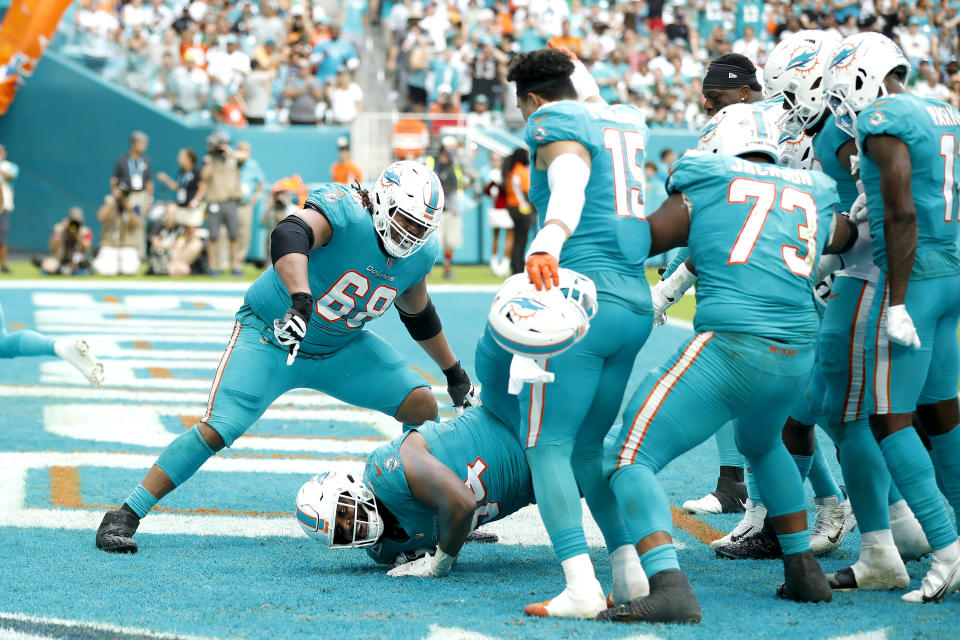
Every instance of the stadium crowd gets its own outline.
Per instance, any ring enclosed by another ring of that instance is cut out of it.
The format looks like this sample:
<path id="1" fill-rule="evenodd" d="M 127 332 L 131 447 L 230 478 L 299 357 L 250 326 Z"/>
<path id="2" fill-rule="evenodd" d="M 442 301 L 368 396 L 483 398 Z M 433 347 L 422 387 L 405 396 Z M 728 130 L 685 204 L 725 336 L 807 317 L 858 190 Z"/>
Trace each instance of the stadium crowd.
<path id="1" fill-rule="evenodd" d="M 506 66 L 517 53 L 541 48 L 549 41 L 572 49 L 587 63 L 608 102 L 628 102 L 644 108 L 651 127 L 698 128 L 706 121 L 700 103 L 700 81 L 707 61 L 728 52 L 743 53 L 761 68 L 773 45 L 800 29 L 819 28 L 846 36 L 857 31 L 879 31 L 899 42 L 915 69 L 910 80 L 914 92 L 960 104 L 960 68 L 957 64 L 959 12 L 952 1 L 822 0 L 801 3 L 721 0 L 634 0 L 627 2 L 568 0 L 463 0 L 447 3 L 344 0 L 338 16 L 328 15 L 319 4 L 290 0 L 277 3 L 134 0 L 117 4 L 81 2 L 61 29 L 71 50 L 104 76 L 146 96 L 159 105 L 195 117 L 237 125 L 270 122 L 305 124 L 351 122 L 361 110 L 363 91 L 353 78 L 366 37 L 384 37 L 392 99 L 400 110 L 442 113 L 487 111 L 511 113 L 515 105 L 505 81 Z"/>

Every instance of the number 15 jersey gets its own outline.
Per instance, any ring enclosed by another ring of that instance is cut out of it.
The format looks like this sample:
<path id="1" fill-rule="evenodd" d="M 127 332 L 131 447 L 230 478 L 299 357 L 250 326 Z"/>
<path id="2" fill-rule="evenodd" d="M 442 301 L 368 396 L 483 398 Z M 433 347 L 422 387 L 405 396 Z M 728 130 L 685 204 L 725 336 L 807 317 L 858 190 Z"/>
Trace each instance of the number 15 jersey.
<path id="1" fill-rule="evenodd" d="M 371 213 L 363 207 L 358 194 L 350 187 L 336 183 L 328 183 L 311 193 L 303 206 L 323 212 L 333 231 L 329 244 L 310 251 L 308 267 L 309 284 L 315 302 L 306 336 L 301 346 L 301 354 L 319 355 L 334 352 L 359 335 L 364 324 L 384 314 L 392 305 L 397 295 L 420 282 L 432 268 L 439 254 L 439 246 L 436 236 L 432 236 L 422 248 L 410 257 L 400 259 L 389 256 L 381 249 Z M 281 319 L 291 304 L 290 294 L 271 266 L 248 289 L 244 300 L 259 318 L 271 326 L 274 319 Z"/>
<path id="2" fill-rule="evenodd" d="M 838 199 L 834 180 L 819 171 L 793 170 L 727 156 L 707 154 L 683 157 L 673 165 L 666 187 L 669 194 L 682 193 L 691 200 L 689 238 L 690 258 L 698 274 L 694 326 L 698 332 L 714 330 L 745 333 L 795 344 L 811 344 L 815 339 L 819 323 L 812 296 L 813 278 L 821 252 L 827 242 Z"/>

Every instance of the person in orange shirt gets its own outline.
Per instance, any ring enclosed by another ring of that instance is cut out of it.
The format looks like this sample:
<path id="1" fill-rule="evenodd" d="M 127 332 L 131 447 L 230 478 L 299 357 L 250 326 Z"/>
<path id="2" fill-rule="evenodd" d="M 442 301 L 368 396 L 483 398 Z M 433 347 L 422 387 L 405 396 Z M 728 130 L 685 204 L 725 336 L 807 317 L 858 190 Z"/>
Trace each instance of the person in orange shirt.
<path id="1" fill-rule="evenodd" d="M 506 206 L 514 225 L 514 234 L 511 256 L 511 273 L 515 274 L 523 272 L 525 267 L 525 253 L 529 230 L 533 220 L 533 208 L 528 199 L 530 185 L 529 164 L 529 152 L 523 148 L 517 148 L 504 162 L 502 171 L 503 179 L 503 189 L 506 195 Z"/>
<path id="2" fill-rule="evenodd" d="M 565 48 L 575 53 L 578 57 L 582 55 L 582 39 L 571 35 L 571 26 L 569 20 L 565 19 L 562 22 L 562 31 L 560 36 L 555 36 L 548 41 L 548 45 L 555 48 Z"/>
<path id="3" fill-rule="evenodd" d="M 351 158 L 348 141 L 346 137 L 340 137 L 338 140 L 339 160 L 331 166 L 331 181 L 344 184 L 349 184 L 362 181 L 362 175 L 360 170 Z"/>

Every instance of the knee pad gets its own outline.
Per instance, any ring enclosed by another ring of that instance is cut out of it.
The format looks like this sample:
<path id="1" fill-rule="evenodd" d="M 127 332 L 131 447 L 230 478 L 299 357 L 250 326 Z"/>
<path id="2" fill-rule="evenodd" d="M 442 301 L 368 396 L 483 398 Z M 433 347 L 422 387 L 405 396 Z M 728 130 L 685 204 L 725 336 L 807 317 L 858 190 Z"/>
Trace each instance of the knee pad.
<path id="1" fill-rule="evenodd" d="M 178 436 L 164 451 L 156 461 L 156 465 L 165 472 L 175 486 L 179 486 L 193 475 L 215 452 L 206 442 L 200 432 L 196 424 L 192 429 Z"/>

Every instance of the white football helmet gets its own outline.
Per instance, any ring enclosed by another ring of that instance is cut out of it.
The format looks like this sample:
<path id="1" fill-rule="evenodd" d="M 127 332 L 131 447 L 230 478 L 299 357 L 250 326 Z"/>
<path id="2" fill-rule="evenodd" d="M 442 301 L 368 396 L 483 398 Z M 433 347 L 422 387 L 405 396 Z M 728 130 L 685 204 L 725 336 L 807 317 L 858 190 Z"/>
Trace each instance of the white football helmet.
<path id="1" fill-rule="evenodd" d="M 314 476 L 301 487 L 296 497 L 296 519 L 306 534 L 330 548 L 347 547 L 366 547 L 375 544 L 384 533 L 384 522 L 379 514 L 375 497 L 358 476 L 352 474 L 327 471 Z M 347 515 L 353 514 L 352 530 L 339 529 L 336 523 L 337 511 L 344 508 Z"/>
<path id="2" fill-rule="evenodd" d="M 886 91 L 883 81 L 889 73 L 896 73 L 903 82 L 910 73 L 910 64 L 898 45 L 882 34 L 874 32 L 853 34 L 843 39 L 834 51 L 824 76 L 824 86 L 827 104 L 836 118 L 837 126 L 856 139 L 856 115 Z"/>
<path id="3" fill-rule="evenodd" d="M 697 149 L 704 152 L 732 156 L 738 156 L 750 153 L 759 153 L 766 154 L 776 163 L 779 158 L 778 146 L 779 130 L 772 111 L 758 104 L 736 103 L 723 108 L 710 119 L 698 138 Z"/>
<path id="4" fill-rule="evenodd" d="M 814 161 L 813 136 L 807 134 L 802 130 L 799 138 L 792 137 L 785 132 L 781 134 L 779 142 L 780 157 L 779 158 L 779 165 L 795 169 L 814 169 Z"/>
<path id="5" fill-rule="evenodd" d="M 423 164 L 413 161 L 398 161 L 388 166 L 380 175 L 372 191 L 373 216 L 374 224 L 387 252 L 396 258 L 404 258 L 413 254 L 423 246 L 429 237 L 439 226 L 444 204 L 444 193 L 437 175 Z"/>
<path id="6" fill-rule="evenodd" d="M 822 115 L 825 109 L 824 92 L 822 84 L 824 72 L 834 50 L 841 40 L 838 35 L 823 31 L 803 30 L 778 43 L 769 55 L 763 70 L 765 90 L 768 98 L 783 96 L 785 103 L 785 112 L 777 119 L 781 129 L 797 140 L 802 132 L 814 124 Z"/>
<path id="7" fill-rule="evenodd" d="M 572 270 L 561 268 L 559 272 L 560 286 L 538 292 L 524 273 L 514 275 L 506 280 L 495 297 L 488 315 L 488 323 L 493 338 L 505 350 L 514 354 L 534 359 L 551 358 L 570 348 L 586 334 L 598 307 L 596 288 L 592 280 Z"/>

